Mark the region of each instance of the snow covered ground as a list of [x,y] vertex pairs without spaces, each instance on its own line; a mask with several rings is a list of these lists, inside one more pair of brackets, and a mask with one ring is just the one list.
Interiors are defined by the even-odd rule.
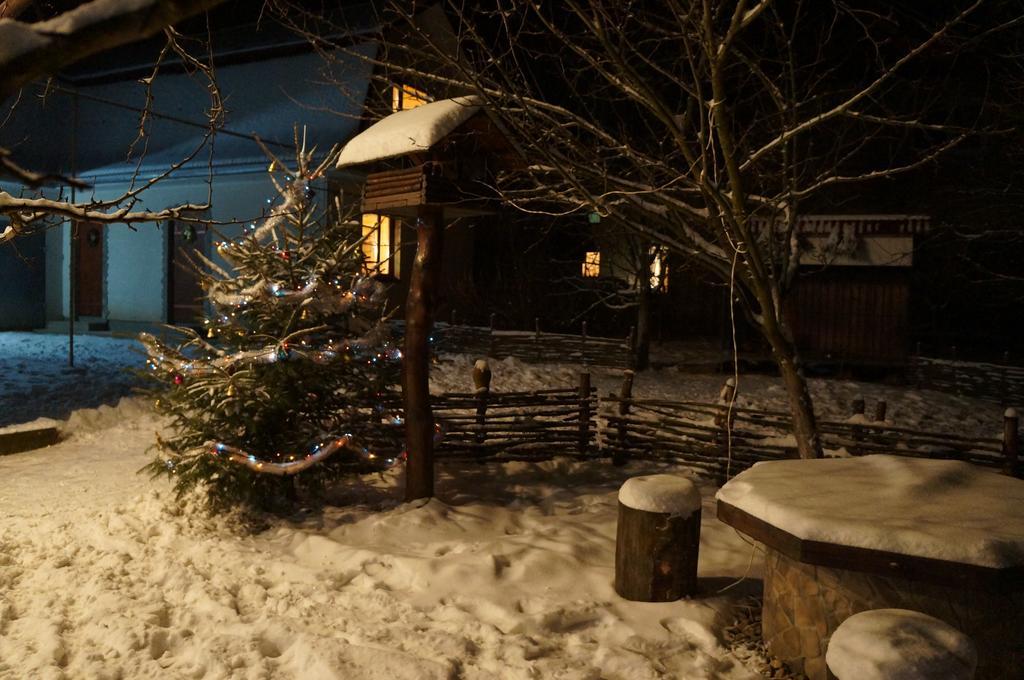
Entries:
[[[705,597],[667,604],[630,603],[612,591],[617,487],[629,476],[665,472],[687,475],[687,469],[635,463],[625,468],[568,462],[445,465],[440,467],[437,498],[425,503],[401,504],[398,472],[362,477],[337,490],[326,509],[307,509],[289,518],[205,517],[193,501],[174,503],[166,483],[134,474],[153,454],[147,451],[161,425],[137,396],[117,405],[76,410],[63,426],[68,438],[48,449],[0,457],[0,679],[51,678],[357,679],[362,678],[755,678],[758,674],[721,640],[739,598],[758,589],[760,555],[735,532],[713,518],[713,488],[705,488],[700,568]],[[964,400],[853,383],[815,381],[812,387],[821,409],[846,414],[852,396],[886,396],[891,420],[918,425],[930,418],[956,430],[997,431],[999,414]],[[0,392],[3,411],[39,417],[25,402],[59,400],[66,410],[113,393],[26,359],[9,363],[7,339],[1,340],[7,371]],[[530,366],[509,359],[492,364],[495,391],[575,384],[577,366]],[[665,370],[638,376],[636,394],[713,399],[724,378]],[[471,385],[472,356],[437,364],[433,389],[466,391]],[[782,406],[785,394],[771,377],[743,377],[740,390],[746,404]],[[98,375],[116,375],[99,364],[131,361],[126,340],[82,339],[82,355],[95,350]],[[618,387],[617,372],[594,371],[601,394]],[[39,341],[12,346],[41,353],[49,335]],[[748,579],[724,592],[718,591],[745,575]]]
[[122,396],[128,395],[138,380],[127,369],[144,367],[144,355],[131,351],[132,346],[141,349],[141,345],[126,339],[97,336],[75,336],[75,368],[68,367],[67,355],[68,341],[67,335],[0,331],[0,427],[30,421],[42,417],[64,419],[75,409],[116,403]]

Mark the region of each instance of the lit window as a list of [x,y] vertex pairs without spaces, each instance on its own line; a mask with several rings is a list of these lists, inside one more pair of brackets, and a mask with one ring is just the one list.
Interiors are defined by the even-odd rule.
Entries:
[[668,276],[667,261],[668,249],[665,247],[658,247],[656,246],[651,248],[650,253],[651,268],[650,269],[650,288],[653,290],[666,291],[668,284]]
[[399,231],[400,227],[397,223],[393,224],[390,217],[372,213],[367,213],[362,215],[362,248],[367,270],[380,274],[390,274],[398,277],[398,265],[397,258],[400,236]]
[[589,251],[585,253],[585,257],[582,266],[582,277],[598,277],[600,274],[600,251]]
[[413,109],[430,101],[426,92],[412,87],[408,85],[392,85],[392,110],[396,112],[399,111]]

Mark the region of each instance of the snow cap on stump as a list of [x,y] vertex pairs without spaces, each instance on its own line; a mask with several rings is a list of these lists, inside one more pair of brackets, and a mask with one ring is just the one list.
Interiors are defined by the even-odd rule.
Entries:
[[978,659],[973,642],[966,635],[942,621],[922,613],[903,609],[879,609],[858,613],[844,620],[832,635],[827,649],[826,660],[828,667],[839,680],[972,680]]
[[695,484],[689,479],[672,475],[660,474],[630,478],[624,483],[618,492],[618,500],[623,506],[642,511],[682,516],[688,516],[701,507],[701,496]]

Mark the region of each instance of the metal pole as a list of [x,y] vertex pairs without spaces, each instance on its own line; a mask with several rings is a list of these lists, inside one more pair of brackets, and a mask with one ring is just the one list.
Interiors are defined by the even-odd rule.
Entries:
[[[76,284],[77,274],[77,247],[78,225],[74,220],[70,220],[69,277],[69,314],[68,337],[68,366],[74,368],[74,327],[76,318],[77,288]],[[73,116],[71,130],[71,148],[70,152],[71,176],[75,177],[77,173],[77,141],[78,119],[78,94],[76,89],[73,96]],[[76,191],[74,185],[71,185],[71,204],[76,201]]]

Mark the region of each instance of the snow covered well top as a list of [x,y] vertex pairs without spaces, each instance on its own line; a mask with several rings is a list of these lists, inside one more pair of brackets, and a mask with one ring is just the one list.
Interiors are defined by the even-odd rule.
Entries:
[[1024,482],[959,461],[933,460],[884,455],[849,458],[760,462],[721,487],[716,498],[801,539],[996,568],[1024,565]]
[[664,474],[657,474],[630,478],[622,485],[618,494],[618,499],[624,506],[638,510],[657,513],[668,513],[687,516],[701,507],[701,499],[699,491],[691,480],[681,477]]
[[857,613],[842,622],[831,637],[826,656],[828,667],[839,680],[969,680],[973,679],[977,658],[975,647],[968,637],[945,622],[919,612],[901,609],[881,609]]
[[337,163],[338,168],[390,158],[428,149],[452,132],[480,109],[480,99],[474,95],[441,100],[389,115],[350,140],[341,151]]

